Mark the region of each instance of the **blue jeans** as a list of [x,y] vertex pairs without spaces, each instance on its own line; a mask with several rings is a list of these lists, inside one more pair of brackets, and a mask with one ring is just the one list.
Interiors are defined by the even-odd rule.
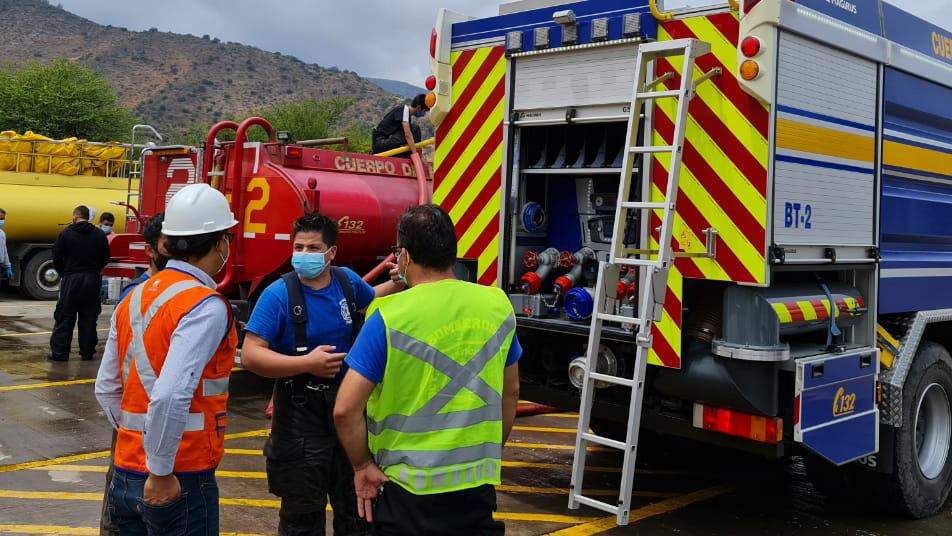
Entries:
[[217,483],[213,472],[198,474],[187,474],[177,475],[183,492],[179,498],[166,505],[154,506],[145,503],[142,498],[146,477],[116,469],[111,483],[107,500],[107,505],[112,522],[119,527],[120,536],[161,535],[190,536],[219,536],[219,499]]

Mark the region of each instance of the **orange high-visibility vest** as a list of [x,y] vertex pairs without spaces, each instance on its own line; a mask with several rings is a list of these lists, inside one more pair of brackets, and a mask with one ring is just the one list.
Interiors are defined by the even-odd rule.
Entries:
[[[220,294],[204,285],[193,276],[176,270],[164,270],[137,286],[116,310],[116,325],[121,379],[123,388],[120,422],[114,461],[117,468],[140,473],[148,473],[142,438],[150,397],[155,381],[161,374],[173,333],[183,316],[206,299],[225,299]],[[222,458],[229,376],[234,363],[237,336],[228,306],[229,326],[227,334],[204,369],[192,399],[184,433],[179,444],[173,472],[197,472],[215,469]]]

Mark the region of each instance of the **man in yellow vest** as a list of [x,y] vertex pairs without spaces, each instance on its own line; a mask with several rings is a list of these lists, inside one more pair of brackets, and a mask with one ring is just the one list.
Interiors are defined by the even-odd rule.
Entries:
[[205,184],[195,184],[184,187],[169,200],[162,228],[169,260],[165,268],[138,286],[117,306],[96,383],[96,396],[108,419],[118,431],[113,462],[115,470],[107,498],[111,521],[118,525],[120,535],[171,534],[217,534],[219,530],[218,490],[214,471],[222,458],[227,411],[228,383],[237,345],[237,334],[228,301],[217,291],[213,277],[227,264],[231,235],[227,230],[237,224],[224,195]]
[[359,513],[373,523],[375,535],[452,536],[505,534],[503,524],[491,518],[496,507],[495,488],[500,482],[502,448],[515,420],[519,389],[518,361],[522,350],[515,336],[515,316],[509,299],[500,289],[459,281],[454,276],[457,246],[455,231],[449,215],[435,204],[408,208],[398,223],[397,270],[410,289],[372,302],[365,325],[345,361],[351,367],[339,390],[334,413],[339,438],[353,466]]

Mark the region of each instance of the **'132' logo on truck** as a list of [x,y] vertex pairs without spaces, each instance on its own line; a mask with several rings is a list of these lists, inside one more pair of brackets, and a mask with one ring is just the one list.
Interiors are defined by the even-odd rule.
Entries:
[[854,393],[846,394],[844,388],[840,387],[835,394],[833,402],[833,408],[832,412],[834,417],[841,417],[853,413],[855,409],[856,394]]

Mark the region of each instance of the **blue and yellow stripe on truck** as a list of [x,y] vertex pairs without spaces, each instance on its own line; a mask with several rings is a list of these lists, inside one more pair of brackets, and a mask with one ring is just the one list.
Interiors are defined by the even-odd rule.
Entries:
[[952,307],[952,133],[952,89],[887,67],[884,82],[884,123],[882,148],[881,251],[882,256],[879,313],[893,313],[948,308]]

